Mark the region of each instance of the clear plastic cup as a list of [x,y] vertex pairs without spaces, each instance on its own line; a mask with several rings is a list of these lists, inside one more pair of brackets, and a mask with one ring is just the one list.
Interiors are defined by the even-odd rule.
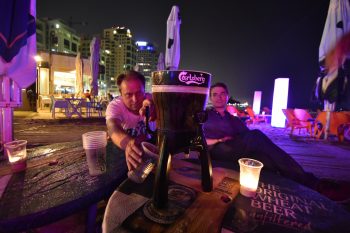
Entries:
[[3,144],[5,149],[10,163],[12,171],[17,172],[25,170],[26,168],[27,162],[26,164],[27,153],[26,149],[27,141],[25,140],[17,140]]
[[144,181],[153,169],[155,166],[159,157],[159,155],[158,148],[154,145],[150,143],[146,142],[142,142],[141,145],[142,147],[144,152],[142,158],[142,163],[136,168],[135,169],[128,172],[128,178],[135,182],[136,183],[143,183]]
[[85,151],[89,170],[89,175],[94,176],[102,174],[106,172],[106,153],[107,137],[107,133],[104,131],[90,131],[92,132],[85,133],[82,135],[83,147]]
[[248,158],[242,158],[238,160],[240,168],[240,193],[245,196],[250,197],[256,196],[255,195],[258,185],[260,174],[261,168],[262,170],[263,165],[260,161]]

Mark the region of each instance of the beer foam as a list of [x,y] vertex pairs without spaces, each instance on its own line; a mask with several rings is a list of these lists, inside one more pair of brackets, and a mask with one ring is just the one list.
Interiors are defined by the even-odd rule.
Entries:
[[200,94],[209,95],[209,88],[205,87],[186,86],[174,85],[152,85],[152,92],[157,92],[170,93],[168,92],[175,93],[189,93]]

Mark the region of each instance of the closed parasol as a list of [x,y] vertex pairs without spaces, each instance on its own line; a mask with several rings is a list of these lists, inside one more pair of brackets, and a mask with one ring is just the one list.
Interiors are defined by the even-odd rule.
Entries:
[[90,54],[91,74],[92,78],[91,83],[91,95],[93,96],[97,96],[98,94],[98,81],[99,69],[100,49],[100,41],[98,38],[94,37],[91,42],[90,47]]
[[25,88],[35,82],[36,78],[36,64],[34,58],[36,54],[36,26],[35,22],[36,8],[36,0],[29,1],[9,0],[0,0],[0,82],[1,86],[0,91],[0,128],[2,144],[13,140],[13,127],[12,123],[13,117],[13,108],[18,107],[22,105],[21,98],[21,88]]
[[336,45],[343,36],[350,31],[350,4],[349,0],[330,0],[329,9],[319,49],[319,59],[321,70],[321,75],[317,80],[316,91],[315,95],[319,100],[324,101],[324,110],[327,111],[327,119],[325,129],[325,138],[327,138],[327,134],[330,122],[330,112],[335,110],[336,103],[343,101],[347,86],[347,78],[343,69],[342,64],[337,64],[337,68],[325,67],[325,58],[330,54]]
[[170,70],[174,70],[178,69],[179,64],[180,60],[180,27],[181,21],[178,6],[173,6],[170,14],[167,21],[167,31],[166,46],[165,61],[166,69]]
[[157,70],[165,70],[165,66],[164,55],[162,52],[159,54],[157,65]]
[[78,52],[75,60],[76,74],[76,81],[75,88],[76,96],[81,97],[84,91],[83,88],[83,61],[82,61],[80,52]]

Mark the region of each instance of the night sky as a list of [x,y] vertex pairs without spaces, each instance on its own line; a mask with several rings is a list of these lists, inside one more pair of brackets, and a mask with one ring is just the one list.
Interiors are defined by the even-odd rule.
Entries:
[[[249,1],[245,0],[226,1],[220,0],[206,2],[195,0],[180,1],[152,0],[148,1],[136,0],[119,1],[115,0],[86,0],[82,1],[72,0],[61,0],[57,1],[37,0],[37,17],[48,17],[69,20],[72,16],[72,21],[78,23],[72,26],[79,32],[91,35],[101,34],[104,28],[109,28],[113,26],[124,26],[130,29],[135,39],[151,42],[158,46],[160,51],[164,52],[166,40],[166,22],[173,5],[179,5],[182,21],[180,30],[181,46],[181,56],[179,69],[186,69],[206,71],[213,75],[213,82],[221,81],[227,83],[232,96],[241,101],[248,101],[251,105],[255,89],[262,91],[262,106],[271,107],[272,102],[274,79],[280,77],[290,77],[289,101],[288,107],[310,108],[317,106],[310,101],[318,70],[318,49],[321,39],[324,25],[327,15],[329,0],[253,0]],[[87,26],[80,26],[78,22],[87,22]]]

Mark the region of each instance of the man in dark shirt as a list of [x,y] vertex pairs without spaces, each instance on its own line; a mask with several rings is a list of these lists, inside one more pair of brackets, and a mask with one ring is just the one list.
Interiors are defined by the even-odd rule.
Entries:
[[[264,134],[259,130],[249,130],[239,118],[233,116],[225,110],[229,96],[227,86],[223,83],[217,83],[210,87],[210,97],[213,107],[207,110],[208,114],[208,119],[204,124],[204,132],[212,160],[237,162],[239,158],[246,157],[252,158],[260,161],[264,164],[264,168],[300,183],[325,194],[324,190],[320,190],[320,185],[328,184],[328,181],[321,181],[311,173],[306,172],[293,158],[275,144]],[[350,197],[335,195],[332,193],[327,197],[338,200],[342,200]],[[348,195],[350,190],[339,190],[339,192],[344,191],[349,192],[342,194]]]

